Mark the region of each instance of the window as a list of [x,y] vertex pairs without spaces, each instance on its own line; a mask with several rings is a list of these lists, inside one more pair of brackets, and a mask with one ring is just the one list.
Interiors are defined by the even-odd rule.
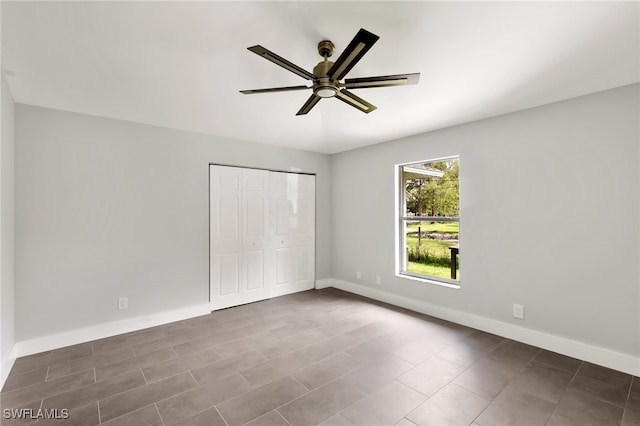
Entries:
[[460,231],[459,226],[459,157],[446,158],[415,163],[400,165],[398,170],[399,182],[399,236],[398,270],[399,274],[411,277],[428,279],[456,285],[460,279],[459,246]]

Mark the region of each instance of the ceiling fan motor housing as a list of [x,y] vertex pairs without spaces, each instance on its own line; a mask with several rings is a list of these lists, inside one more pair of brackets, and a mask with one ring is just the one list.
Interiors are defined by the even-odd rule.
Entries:
[[323,98],[327,98],[335,96],[339,89],[337,82],[332,82],[328,76],[328,72],[334,63],[325,59],[326,60],[317,64],[313,69],[313,73],[317,78],[313,84],[313,90],[316,95]]
[[324,77],[328,76],[328,72],[333,65],[334,63],[330,61],[324,61],[320,62],[315,66],[313,70],[313,74],[317,77]]
[[335,48],[334,44],[330,41],[328,40],[324,40],[318,43],[318,51],[321,56],[326,58],[327,57],[331,57]]

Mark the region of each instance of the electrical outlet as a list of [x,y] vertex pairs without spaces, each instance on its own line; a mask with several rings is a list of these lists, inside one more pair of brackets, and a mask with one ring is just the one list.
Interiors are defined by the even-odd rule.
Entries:
[[118,310],[124,310],[128,308],[128,298],[126,297],[119,297],[118,300]]
[[356,279],[361,280],[362,276],[361,271],[356,271]]
[[524,306],[519,304],[513,304],[513,317],[519,319],[524,319]]
[[375,281],[377,285],[381,285],[381,277],[378,275],[377,274]]

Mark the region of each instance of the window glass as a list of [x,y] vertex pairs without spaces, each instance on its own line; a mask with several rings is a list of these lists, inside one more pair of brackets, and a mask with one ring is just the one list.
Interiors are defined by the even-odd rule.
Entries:
[[401,186],[399,203],[400,209],[400,273],[448,282],[456,282],[460,281],[459,242],[460,237],[459,216],[459,157],[449,158],[401,165],[399,172]]

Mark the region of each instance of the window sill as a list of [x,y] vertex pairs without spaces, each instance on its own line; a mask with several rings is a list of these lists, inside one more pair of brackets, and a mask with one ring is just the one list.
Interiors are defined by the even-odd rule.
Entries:
[[428,278],[424,276],[419,276],[404,272],[396,273],[396,276],[402,278],[411,280],[445,287],[455,289],[461,289],[460,281],[449,280],[445,279],[440,280],[433,278]]

